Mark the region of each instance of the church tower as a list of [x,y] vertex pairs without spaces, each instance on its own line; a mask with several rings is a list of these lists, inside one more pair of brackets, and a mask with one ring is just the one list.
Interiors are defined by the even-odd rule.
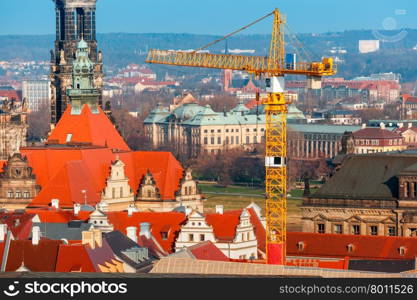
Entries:
[[70,100],[67,91],[68,87],[77,88],[73,86],[73,63],[76,58],[77,50],[80,41],[83,41],[82,47],[86,45],[87,53],[84,53],[92,63],[92,86],[99,91],[100,95],[97,98],[97,103],[101,108],[102,102],[101,92],[103,84],[102,61],[102,56],[101,52],[97,50],[96,29],[96,0],[54,0],[56,7],[56,34],[55,49],[51,51],[51,108],[51,124],[57,124]]
[[89,57],[89,50],[87,42],[82,39],[77,45],[77,49],[75,55],[75,59],[72,64],[72,79],[71,86],[66,89],[66,94],[71,105],[71,114],[81,114],[82,107],[84,104],[88,104],[92,113],[98,113],[98,107],[99,98],[101,94],[99,89],[95,88],[94,83],[94,64]]

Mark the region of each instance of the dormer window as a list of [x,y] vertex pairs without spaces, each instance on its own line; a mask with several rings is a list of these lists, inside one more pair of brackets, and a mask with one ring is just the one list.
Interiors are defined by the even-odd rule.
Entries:
[[349,244],[345,247],[347,248],[347,252],[351,253],[355,250],[355,246],[353,244]]
[[72,136],[72,135],[70,132],[68,135],[67,133],[66,139],[66,143],[67,143],[71,142]]
[[301,241],[297,243],[297,247],[298,251],[303,251],[305,248],[305,243],[302,241]]

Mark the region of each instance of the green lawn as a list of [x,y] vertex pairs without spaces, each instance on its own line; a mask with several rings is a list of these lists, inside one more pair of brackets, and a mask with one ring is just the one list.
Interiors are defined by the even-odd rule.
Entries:
[[199,184],[199,187],[203,193],[221,193],[242,194],[248,194],[263,195],[264,191],[264,189],[263,188],[255,187],[254,188],[250,187],[239,186],[231,185],[226,187],[222,187],[215,184]]
[[[260,197],[240,196],[219,195],[209,194],[205,194],[207,199],[204,206],[207,211],[213,211],[216,205],[223,205],[225,210],[236,209],[241,209],[247,206],[252,202],[256,203],[258,205],[262,208],[262,213],[264,216],[265,203],[265,199]],[[287,199],[287,212],[289,216],[298,216],[300,213],[300,207],[302,200],[300,199]]]

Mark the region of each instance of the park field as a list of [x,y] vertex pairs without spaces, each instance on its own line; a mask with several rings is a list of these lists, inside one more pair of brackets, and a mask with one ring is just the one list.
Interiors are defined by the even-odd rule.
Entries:
[[[207,199],[204,205],[206,212],[214,212],[215,206],[218,205],[223,205],[225,210],[241,209],[247,206],[252,202],[254,202],[262,208],[262,215],[265,215],[265,204],[264,189],[260,188],[245,187],[239,186],[233,186],[221,187],[214,184],[199,184],[201,191]],[[302,202],[302,190],[293,190],[288,193],[292,196],[287,198],[287,210],[288,230],[295,231],[301,230],[301,211],[300,206]]]

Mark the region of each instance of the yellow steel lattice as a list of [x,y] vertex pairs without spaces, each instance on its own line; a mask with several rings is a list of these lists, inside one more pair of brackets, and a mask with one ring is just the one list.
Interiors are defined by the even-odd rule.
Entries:
[[286,223],[286,207],[287,181],[285,160],[286,157],[286,121],[287,107],[283,93],[270,94],[266,103],[266,157],[279,157],[284,159],[283,165],[278,167],[266,167],[266,222],[267,244],[282,244],[281,252],[282,261],[285,261]]

